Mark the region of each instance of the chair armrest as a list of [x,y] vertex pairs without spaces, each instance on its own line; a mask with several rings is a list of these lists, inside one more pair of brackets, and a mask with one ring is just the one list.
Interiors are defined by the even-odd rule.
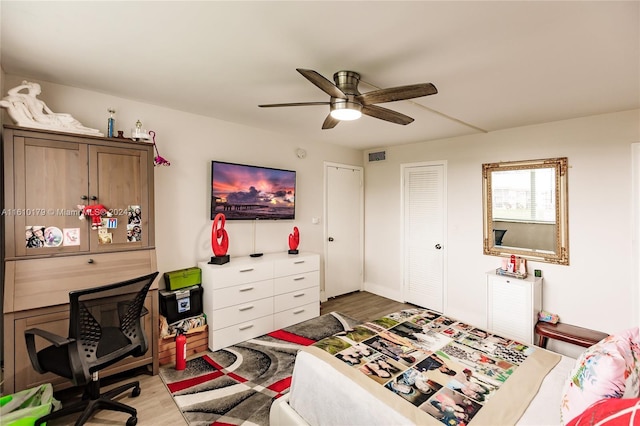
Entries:
[[39,336],[47,340],[57,347],[72,343],[76,339],[62,337],[53,333],[43,330],[35,328],[25,330],[25,339],[29,357],[33,367],[37,371],[42,374],[47,372],[40,366],[37,355],[37,351],[35,345],[35,335]]
[[45,330],[34,328],[24,331],[25,335],[32,340],[34,340],[33,336],[36,335],[41,337],[47,340],[53,344],[58,347],[76,341],[73,338],[63,337]]

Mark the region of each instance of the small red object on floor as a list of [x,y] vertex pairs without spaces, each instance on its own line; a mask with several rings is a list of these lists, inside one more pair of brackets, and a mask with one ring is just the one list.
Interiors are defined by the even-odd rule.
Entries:
[[187,346],[186,347],[187,339],[183,330],[179,329],[177,332],[176,341],[176,357],[175,370],[183,370],[186,368],[186,364]]

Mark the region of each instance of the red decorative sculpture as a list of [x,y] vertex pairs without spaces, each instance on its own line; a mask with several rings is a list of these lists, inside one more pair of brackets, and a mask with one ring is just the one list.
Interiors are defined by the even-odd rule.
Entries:
[[92,229],[96,230],[102,227],[102,216],[112,217],[112,213],[108,211],[104,205],[100,204],[96,204],[94,205],[78,205],[78,208],[81,210],[79,218],[83,220],[87,217],[91,217],[91,225]]
[[229,242],[227,233],[224,227],[226,219],[223,213],[219,213],[215,216],[212,228],[211,239],[212,248],[213,252],[216,257],[221,257],[226,255],[228,248]]
[[293,234],[289,234],[289,254],[298,254],[298,250],[297,250],[300,240],[300,236],[299,231],[297,227],[293,227]]

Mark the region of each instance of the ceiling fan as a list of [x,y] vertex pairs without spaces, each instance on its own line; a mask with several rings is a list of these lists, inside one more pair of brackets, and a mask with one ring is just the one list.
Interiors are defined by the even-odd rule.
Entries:
[[371,91],[363,94],[358,91],[358,84],[361,76],[355,71],[338,71],[333,76],[335,84],[314,70],[297,68],[298,72],[331,97],[329,102],[312,102],[269,104],[258,105],[261,107],[276,107],[326,105],[330,105],[330,113],[326,118],[321,129],[333,129],[341,120],[355,120],[363,114],[397,124],[406,125],[414,121],[413,118],[392,110],[375,105],[376,104],[403,100],[436,94],[437,90],[433,84],[427,83],[409,85]]

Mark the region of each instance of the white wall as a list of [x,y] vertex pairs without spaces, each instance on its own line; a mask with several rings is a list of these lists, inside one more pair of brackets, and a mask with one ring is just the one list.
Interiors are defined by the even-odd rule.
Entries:
[[631,235],[632,241],[632,281],[636,284],[632,288],[632,301],[634,304],[634,311],[636,315],[636,321],[640,325],[640,262],[636,261],[640,256],[640,142],[632,144],[632,200],[632,231]]
[[558,313],[563,321],[607,332],[612,332],[637,325],[635,281],[631,278],[638,261],[631,258],[632,228],[632,204],[631,143],[640,141],[640,111],[635,110],[449,139],[386,148],[387,161],[365,164],[366,235],[365,242],[365,288],[374,289],[390,297],[400,299],[402,277],[400,225],[400,164],[413,162],[446,160],[448,171],[448,217],[446,273],[448,277],[445,312],[454,317],[476,324],[485,322],[485,299],[484,272],[499,267],[499,258],[483,255],[481,164],[492,162],[561,157],[569,157],[569,244],[570,266],[563,266],[530,262],[529,269],[542,269],[544,279],[543,308]]
[[[155,131],[160,154],[171,162],[171,167],[155,167],[155,185],[156,241],[158,268],[161,273],[197,265],[198,261],[209,259],[211,255],[210,236],[212,222],[210,218],[210,169],[212,160],[218,160],[297,170],[296,207],[296,221],[264,221],[256,224],[256,251],[265,252],[284,251],[288,249],[288,236],[295,225],[299,228],[301,237],[299,250],[323,253],[323,161],[362,165],[362,152],[333,145],[308,143],[304,141],[288,139],[284,136],[197,115],[52,83],[37,81],[42,87],[41,99],[54,111],[70,113],[85,126],[96,128],[105,133],[109,107],[116,109],[116,128],[128,134],[139,118],[146,129]],[[227,221],[225,227],[230,236],[229,254],[233,257],[253,253],[253,226],[251,222]],[[6,74],[2,94],[26,78]],[[294,153],[299,146],[307,151],[307,157],[301,160]],[[312,224],[312,217],[322,218],[319,224]],[[13,123],[4,111],[6,123]]]

